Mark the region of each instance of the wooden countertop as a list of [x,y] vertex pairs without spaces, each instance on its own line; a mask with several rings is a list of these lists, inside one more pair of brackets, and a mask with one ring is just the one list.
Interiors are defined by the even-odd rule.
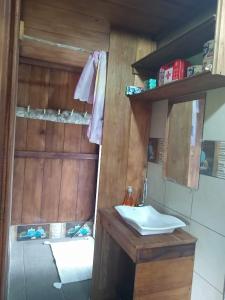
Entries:
[[108,233],[127,254],[131,258],[134,263],[139,263],[149,261],[166,259],[180,257],[190,256],[194,255],[196,239],[186,232],[182,230],[176,230],[171,234],[167,234],[144,236],[139,235],[135,230],[125,223],[115,209],[111,208],[112,209],[102,209],[99,211],[100,213],[101,224]]

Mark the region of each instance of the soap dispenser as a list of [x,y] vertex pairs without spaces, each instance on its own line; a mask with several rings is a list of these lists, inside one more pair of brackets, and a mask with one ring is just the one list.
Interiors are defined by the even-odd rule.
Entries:
[[126,194],[123,201],[123,205],[130,206],[135,206],[135,202],[133,196],[133,190],[132,186],[128,186]]

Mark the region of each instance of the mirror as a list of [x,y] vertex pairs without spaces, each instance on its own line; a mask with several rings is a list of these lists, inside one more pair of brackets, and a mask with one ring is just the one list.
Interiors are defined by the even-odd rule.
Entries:
[[215,141],[203,141],[202,144],[200,160],[200,174],[206,175],[219,178],[221,179],[225,179],[225,142]]
[[159,164],[163,163],[164,151],[164,139],[154,138],[149,138],[148,149],[148,162],[159,163]]
[[198,188],[200,165],[201,144],[202,136],[205,101],[205,97],[198,97],[197,100],[188,101],[186,102],[174,103],[170,105],[167,121],[165,145],[164,168],[164,174],[167,179],[188,187],[191,188]]

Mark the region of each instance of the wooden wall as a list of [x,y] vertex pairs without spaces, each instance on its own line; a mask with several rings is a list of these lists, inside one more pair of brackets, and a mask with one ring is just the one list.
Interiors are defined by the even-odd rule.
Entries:
[[85,63],[89,55],[89,52],[95,50],[103,50],[108,51],[109,47],[109,38],[110,28],[109,21],[102,17],[93,15],[91,6],[88,4],[84,5],[77,1],[66,0],[62,1],[46,1],[42,0],[38,1],[32,0],[22,0],[22,13],[21,18],[24,22],[24,33],[27,35],[53,42],[69,45],[87,50],[79,53],[78,55],[71,50],[60,47],[56,47],[25,39],[21,42],[20,55],[24,57],[34,58],[45,61],[57,63],[61,63],[65,65],[72,65],[78,67],[82,67]]
[[94,50],[109,50],[109,42],[110,24],[103,16],[99,17],[92,15],[92,8],[89,4],[85,5],[79,1],[63,0],[65,1],[55,0],[48,1],[42,0],[37,1],[33,0],[22,0],[22,14],[21,18],[25,23],[25,34],[60,43],[72,45],[93,51]]
[[[41,120],[34,120],[21,118],[17,118],[16,126],[16,130],[14,178],[12,224],[21,224],[70,221],[81,221],[86,220],[93,216],[95,201],[95,194],[97,170],[97,159],[98,147],[94,144],[90,144],[86,136],[87,126],[76,125],[48,122]],[[37,66],[29,64],[20,64],[19,71],[18,106],[26,107],[29,105],[33,108],[69,109],[81,112],[90,111],[91,106],[82,102],[73,100],[73,92],[80,75],[79,73]],[[70,155],[72,153],[76,153],[80,154],[81,159],[62,158],[62,154]],[[85,153],[94,154],[92,159],[87,159],[81,155]],[[50,159],[46,157],[49,152],[56,153],[55,159]]]
[[[133,185],[136,197],[138,196],[143,186],[144,172],[147,160],[147,146],[150,126],[151,108],[148,104],[137,103],[131,104],[129,100],[125,95],[125,89],[126,85],[134,85],[135,77],[132,73],[131,65],[135,60],[140,47],[146,48],[137,36],[126,32],[112,30],[110,37],[110,45],[108,67],[108,76],[106,94],[104,126],[101,164],[99,184],[98,209],[105,208],[109,208],[122,203],[125,193],[127,185]],[[103,300],[114,299],[115,288],[114,283],[108,280],[110,274],[114,274],[114,270],[121,267],[119,262],[121,254],[119,249],[114,246],[111,239],[102,227],[98,218],[97,225],[93,275],[92,288],[92,300]],[[150,41],[148,41],[150,48],[156,46]]]

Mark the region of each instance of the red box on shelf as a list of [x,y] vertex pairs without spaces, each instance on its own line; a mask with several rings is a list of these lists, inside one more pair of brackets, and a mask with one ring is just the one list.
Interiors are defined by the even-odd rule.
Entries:
[[161,86],[168,83],[185,78],[187,73],[187,69],[191,64],[187,61],[182,59],[178,59],[173,61],[172,61],[169,63],[162,66],[161,67],[159,71],[159,86]]

